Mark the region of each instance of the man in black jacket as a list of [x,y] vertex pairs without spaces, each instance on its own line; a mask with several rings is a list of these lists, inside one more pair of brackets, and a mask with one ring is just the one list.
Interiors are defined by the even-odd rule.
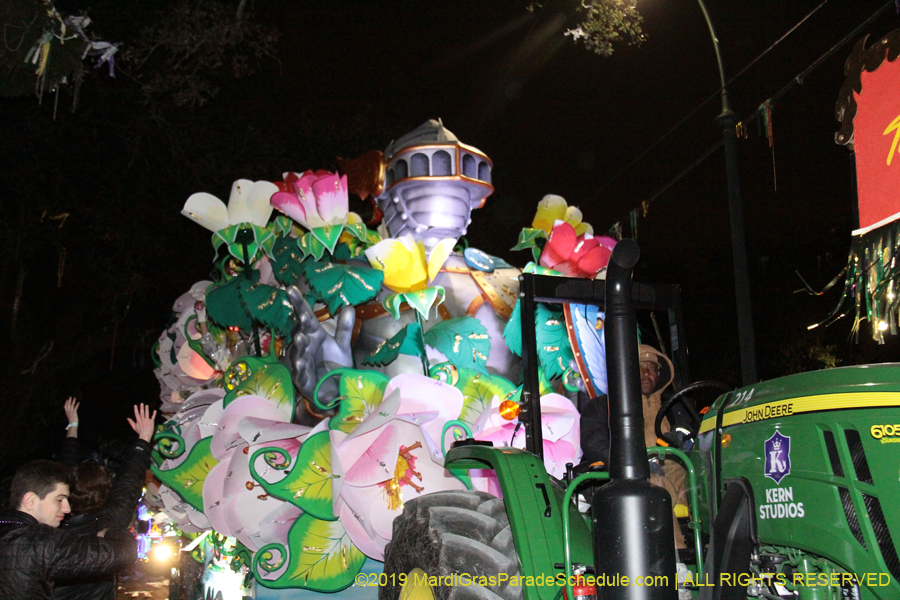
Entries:
[[113,573],[131,564],[136,559],[136,545],[133,536],[125,532],[104,537],[105,531],[98,532],[97,536],[79,537],[60,530],[59,525],[70,509],[68,504],[69,486],[68,471],[62,464],[44,460],[36,460],[25,464],[16,473],[11,484],[10,511],[0,513],[0,600],[49,600],[53,598],[53,581]]

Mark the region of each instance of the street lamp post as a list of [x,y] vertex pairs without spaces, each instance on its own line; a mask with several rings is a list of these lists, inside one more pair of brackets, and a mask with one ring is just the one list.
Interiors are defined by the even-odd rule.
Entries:
[[702,0],[697,0],[702,11],[711,35],[717,61],[721,86],[721,96],[722,110],[716,119],[717,124],[721,126],[726,160],[726,168],[736,296],[742,380],[744,386],[758,382],[757,373],[754,334],[751,305],[740,179],[737,152],[737,144],[735,127],[738,119],[730,107],[722,58],[716,33],[705,4]]

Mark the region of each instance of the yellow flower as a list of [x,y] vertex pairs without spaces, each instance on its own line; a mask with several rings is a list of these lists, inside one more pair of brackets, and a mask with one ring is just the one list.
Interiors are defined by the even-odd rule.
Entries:
[[427,260],[423,242],[417,242],[410,233],[399,238],[391,238],[383,240],[365,251],[366,256],[373,267],[384,272],[384,285],[394,292],[399,293],[423,290],[436,277],[453,248],[455,240],[451,238],[441,240],[431,252],[431,256]]
[[532,225],[533,229],[540,229],[550,234],[556,221],[565,221],[574,227],[577,237],[586,233],[592,235],[593,230],[590,224],[582,222],[582,213],[576,206],[569,207],[565,199],[556,195],[546,195],[539,203]]

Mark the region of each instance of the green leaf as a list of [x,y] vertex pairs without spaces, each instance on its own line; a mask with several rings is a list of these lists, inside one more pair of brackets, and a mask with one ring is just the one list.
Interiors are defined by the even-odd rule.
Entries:
[[542,370],[548,379],[552,379],[563,374],[568,368],[569,363],[574,357],[568,338],[568,334],[562,309],[557,307],[538,302],[536,309],[536,323],[537,353]]
[[363,223],[345,224],[345,233],[337,247],[335,254],[336,260],[341,258],[338,254],[342,248],[346,250],[346,258],[355,257],[359,257],[364,254],[365,249],[378,243],[381,239],[377,232],[367,229]]
[[458,368],[469,368],[487,374],[485,367],[490,351],[490,338],[485,327],[476,318],[466,316],[451,319],[436,324],[425,333],[425,343],[441,352]]
[[300,237],[297,243],[298,247],[305,257],[312,256],[316,261],[321,260],[326,248],[317,238],[310,233],[306,233]]
[[342,232],[344,228],[343,225],[325,225],[325,226],[313,228],[310,232],[315,239],[317,240],[328,250],[329,254],[333,254]]
[[213,234],[212,242],[216,251],[221,245],[226,244],[229,253],[238,260],[244,262],[245,258],[243,247],[246,243],[249,260],[251,264],[256,260],[258,252],[262,249],[271,259],[273,246],[276,236],[271,230],[249,223],[241,223],[225,228]]
[[407,324],[401,331],[388,340],[379,345],[373,354],[363,359],[363,364],[382,366],[393,362],[401,354],[423,357],[427,354],[424,346],[421,327],[418,323],[413,322]]
[[561,273],[552,269],[541,266],[533,262],[529,262],[522,271],[524,273],[532,273],[540,275],[546,275],[561,276]]
[[432,307],[440,304],[444,301],[445,291],[443,287],[439,286],[435,286],[412,292],[406,292],[389,295],[382,303],[384,307],[395,319],[399,319],[400,305],[405,301],[427,320]]
[[297,246],[297,240],[288,236],[282,236],[277,239],[273,248],[273,274],[278,282],[284,285],[292,285],[303,272],[303,264],[304,256]]
[[242,278],[239,284],[241,302],[249,315],[254,319],[277,334],[289,336],[295,324],[294,309],[286,293],[283,289]]
[[327,305],[329,311],[333,316],[341,306],[355,306],[369,301],[375,298],[380,292],[384,277],[383,272],[357,262],[353,264],[345,264],[332,262],[316,261],[303,264],[303,273],[310,287],[319,298]]
[[255,357],[245,356],[233,363],[225,375],[225,389],[228,390],[223,400],[223,405],[227,407],[237,397],[248,395],[256,395],[267,399],[278,409],[286,422],[290,422],[293,417],[295,405],[295,394],[290,372],[287,367],[280,363],[274,358],[266,359]]
[[291,232],[293,225],[292,221],[288,216],[281,215],[273,219],[265,228],[271,231],[277,236],[285,236]]
[[151,464],[151,469],[156,477],[179,495],[189,504],[198,511],[203,511],[202,492],[203,485],[208,474],[219,462],[212,455],[210,450],[211,436],[202,439],[195,444],[186,459],[174,469],[162,470]]
[[471,428],[483,412],[490,409],[492,400],[495,395],[502,401],[513,398],[517,388],[513,383],[501,376],[480,373],[471,369],[448,369],[448,364],[434,366],[431,371],[431,376],[451,384],[463,393],[463,405],[459,418]]
[[361,241],[367,241],[370,232],[364,223],[354,223],[344,225],[344,231]]
[[211,287],[207,290],[206,297],[207,312],[210,318],[224,328],[235,327],[244,330],[249,330],[252,326],[252,321],[242,304],[240,286],[247,278],[239,276],[223,283]]
[[[303,588],[321,592],[337,592],[352,585],[356,576],[361,570],[366,558],[350,539],[340,521],[323,521],[304,513],[292,526],[289,532],[287,549],[280,544],[271,544],[264,546],[254,555],[253,570],[257,582],[266,587],[279,589],[292,588]],[[265,579],[261,572],[272,572],[282,568],[284,560],[288,560],[288,566],[281,576],[274,580]]]
[[348,369],[343,373],[339,382],[339,398],[340,402],[338,413],[332,417],[329,423],[329,428],[349,434],[369,415],[374,413],[383,400],[385,389],[389,380],[388,376],[376,371],[357,371]]
[[512,353],[521,357],[522,353],[521,311],[521,303],[517,300],[510,317],[504,328],[503,336],[506,343]]
[[[569,362],[574,356],[570,345],[563,315],[561,308],[549,308],[550,304],[538,303],[536,307],[535,326],[538,360],[541,366],[542,372],[549,380],[560,375],[568,369]],[[504,338],[511,351],[521,357],[522,349],[521,316],[521,303],[518,301],[504,330]]]
[[[295,505],[318,519],[331,520],[337,519],[332,510],[332,488],[331,447],[329,431],[322,431],[305,439],[296,457],[293,462],[283,449],[276,447],[269,447],[258,450],[251,457],[250,464],[254,476],[269,494]],[[265,455],[266,464],[279,470],[289,470],[289,474],[279,481],[272,483],[257,475],[255,465],[259,455]]]
[[541,229],[527,228],[523,228],[520,232],[516,246],[511,249],[516,250],[531,249],[535,261],[539,260],[543,247],[547,239],[547,233]]

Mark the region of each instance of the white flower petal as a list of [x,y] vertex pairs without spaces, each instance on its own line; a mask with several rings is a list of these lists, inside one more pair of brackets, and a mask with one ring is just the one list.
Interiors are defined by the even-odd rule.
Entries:
[[212,232],[216,232],[229,226],[229,211],[223,202],[218,198],[210,194],[203,192],[192,194],[187,200],[181,212],[186,216]]

